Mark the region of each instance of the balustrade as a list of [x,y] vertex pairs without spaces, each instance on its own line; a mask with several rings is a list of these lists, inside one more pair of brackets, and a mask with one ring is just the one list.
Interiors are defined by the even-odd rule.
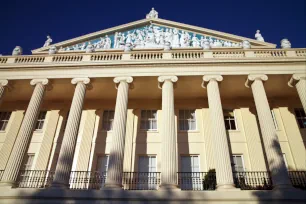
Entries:
[[241,58],[245,57],[244,51],[214,51],[213,53],[213,57],[216,58]]
[[299,188],[305,190],[306,190],[306,171],[289,171],[288,174],[289,172],[289,177],[291,181],[293,186],[297,188]]
[[111,61],[122,60],[122,54],[120,53],[111,53],[107,54],[97,54],[91,55],[91,61]]
[[275,58],[282,57],[287,57],[286,52],[287,51],[281,50],[262,50],[258,51],[254,51],[255,57],[262,58],[267,58],[271,57]]
[[178,172],[178,184],[182,191],[183,190],[191,190],[195,191],[210,190],[215,190],[216,188],[216,173],[212,171],[210,172]]
[[43,63],[45,59],[45,57],[43,56],[29,56],[25,57],[19,57],[15,58],[15,63]]
[[82,61],[83,57],[83,55],[57,55],[59,56],[54,56],[52,60],[52,62],[78,62]]
[[241,190],[271,190],[272,188],[272,181],[269,172],[261,171],[252,172],[252,171],[245,171],[241,172],[235,172],[233,173],[234,177],[234,181],[235,185],[237,188],[241,188]]
[[197,59],[204,58],[204,52],[193,52],[188,51],[184,52],[175,52],[171,53],[172,59]]
[[103,173],[98,172],[84,171],[72,171],[70,177],[69,183],[70,187],[70,189],[100,189],[104,184],[106,180],[106,172],[101,172]]
[[129,59],[134,60],[151,60],[162,59],[162,52],[158,52],[160,53],[156,52],[151,53],[149,52],[147,53],[145,52],[141,53],[133,53],[131,54],[131,58]]
[[17,181],[17,187],[20,188],[44,188],[49,187],[53,179],[54,172],[53,171],[37,170],[21,170],[19,173],[19,177]]
[[123,188],[126,190],[156,190],[160,184],[160,172],[124,172],[123,175]]

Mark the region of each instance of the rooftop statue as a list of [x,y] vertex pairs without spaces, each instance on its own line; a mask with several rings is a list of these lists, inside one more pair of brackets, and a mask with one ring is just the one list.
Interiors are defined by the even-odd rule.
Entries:
[[86,53],[91,53],[95,51],[94,48],[94,46],[89,42],[86,48]]
[[51,46],[49,50],[49,55],[56,54],[57,52],[57,48],[55,46]]
[[44,44],[43,47],[45,47],[49,46],[52,42],[52,40],[50,36],[48,34],[47,39]]
[[286,39],[282,39],[281,42],[281,46],[284,50],[285,49],[291,48],[291,44],[289,40],[285,38]]
[[242,42],[242,45],[243,49],[250,49],[251,47],[251,45],[249,41],[245,40]]
[[13,56],[22,55],[22,48],[20,46],[16,46],[13,51],[12,54]]
[[257,30],[255,36],[256,40],[263,42],[265,42],[265,41],[260,32],[260,30]]
[[153,7],[152,9],[149,13],[149,14],[146,15],[146,17],[147,19],[152,18],[158,18],[158,13],[156,10],[155,11]]

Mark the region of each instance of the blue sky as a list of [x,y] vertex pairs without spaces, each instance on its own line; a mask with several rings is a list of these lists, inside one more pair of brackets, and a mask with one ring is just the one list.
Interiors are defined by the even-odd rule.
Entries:
[[306,47],[306,0],[300,0],[220,0],[208,1],[204,0],[184,1],[148,0],[136,1],[128,0],[122,1],[88,0],[82,1],[76,0],[72,1],[58,0],[2,0],[0,11],[1,26],[0,31],[0,54],[6,55],[10,55],[14,47],[18,45],[22,47],[25,54],[30,54],[32,50],[41,47],[46,39],[47,34],[51,35],[54,43],[62,41],[107,28],[127,23],[145,18],[145,14],[153,7],[159,12],[159,17],[165,19],[202,27],[238,35],[245,37],[254,38],[255,30],[260,29],[262,34],[266,41],[276,44],[280,47],[280,39],[287,38],[291,41],[292,47]]

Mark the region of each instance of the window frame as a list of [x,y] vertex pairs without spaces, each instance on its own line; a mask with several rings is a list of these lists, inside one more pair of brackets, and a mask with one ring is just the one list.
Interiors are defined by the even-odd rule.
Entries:
[[[26,158],[24,158],[24,160],[21,170],[26,171],[32,170],[33,168],[35,156],[35,153],[28,153],[24,156],[26,156]],[[32,159],[31,163],[30,168],[26,168],[29,166],[28,162],[30,157],[32,157]]]
[[[178,131],[183,132],[196,132],[198,131],[197,118],[196,109],[179,109],[178,112]],[[189,128],[191,123],[190,121],[193,121],[194,120],[195,128],[196,129],[185,129],[185,125],[184,125],[184,129],[181,129],[181,121],[183,121],[183,124],[185,124],[185,121],[187,121],[188,125]],[[186,111],[190,111],[188,112],[192,113],[191,111],[195,111],[194,112],[195,119],[187,119],[186,118],[185,119]],[[184,113],[183,119],[180,118],[181,114],[180,113],[182,110]]]
[[12,111],[0,111],[0,132],[5,132],[6,130],[12,115]]
[[279,130],[278,122],[277,121],[274,110],[272,109],[271,108],[271,113],[274,125],[275,129],[275,130]]
[[[239,131],[237,120],[235,109],[223,109],[223,114],[225,127],[227,131]],[[230,128],[231,128],[231,123],[230,121],[234,121],[235,127],[235,129],[233,129],[227,129],[226,121],[229,121],[228,125],[229,123]],[[232,115],[234,116],[230,116],[231,111],[234,114]],[[224,114],[229,113],[226,115]],[[232,117],[234,118],[232,119],[231,117]]]
[[[35,131],[36,131],[38,132],[43,130],[45,125],[46,120],[48,111],[40,111],[36,121],[35,127]],[[45,114],[43,119],[40,119],[40,117],[42,113],[46,113]],[[40,128],[38,129],[37,127],[42,127]],[[42,126],[41,125],[42,123]]]
[[[180,156],[180,172],[185,173],[196,173],[201,172],[201,165],[200,156],[201,155],[197,154],[183,155],[185,154],[181,155]],[[182,157],[197,157],[198,159],[198,167],[199,171],[198,172],[194,171],[188,172],[184,172],[182,169]],[[194,166],[190,166],[191,170],[193,167]]]
[[150,166],[148,167],[149,169],[148,173],[157,173],[158,171],[158,167],[157,163],[158,165],[157,159],[157,155],[149,154],[151,155],[138,155],[138,156],[137,171],[140,172],[139,170],[140,168],[139,169],[140,165],[140,158],[143,157],[147,157],[149,160],[149,165],[150,163],[150,158],[154,157],[155,159],[155,172],[151,171],[153,172],[150,172]]
[[[143,109],[141,110],[140,111],[140,119],[139,130],[143,132],[157,132],[158,130],[158,110],[156,109]],[[149,110],[152,115],[154,110],[155,112],[156,110],[156,117],[155,119],[151,118],[146,117],[145,119],[141,116],[143,115],[142,112],[145,111],[146,111],[146,116]],[[147,127],[144,130],[142,127],[142,122],[144,121],[146,125],[148,120],[149,121],[150,121],[151,128],[153,125],[153,121],[155,120],[156,124],[156,129],[150,129],[150,127],[145,126]]]
[[[114,121],[115,113],[115,110],[111,109],[106,109],[105,111],[104,109],[101,115],[102,116],[101,125],[100,131],[107,132],[112,132],[113,130]],[[113,116],[113,118],[111,119],[109,119],[110,117],[109,113],[112,112],[114,113]],[[106,111],[108,115],[107,116],[107,121],[104,121],[105,113]],[[108,124],[108,128],[106,129],[104,128],[104,124],[106,123]]]
[[233,165],[232,166],[233,171],[236,172],[237,172],[235,166],[236,166],[234,162],[234,157],[239,157],[240,156],[242,160],[243,173],[244,171],[245,173],[246,169],[244,159],[244,155],[242,154],[232,154],[231,157],[231,161]]
[[[299,128],[300,129],[306,129],[306,114],[303,108],[294,108],[294,113],[297,124]],[[302,122],[303,126],[302,128],[299,121],[301,120],[303,123]],[[300,116],[297,116],[297,111],[299,112]],[[301,116],[304,115],[301,113],[304,113],[305,116]]]

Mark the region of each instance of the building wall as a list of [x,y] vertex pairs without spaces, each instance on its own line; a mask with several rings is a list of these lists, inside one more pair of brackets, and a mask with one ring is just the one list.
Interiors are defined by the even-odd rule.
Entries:
[[[157,159],[157,171],[160,171],[162,158],[161,149],[162,134],[160,128],[162,124],[162,119],[161,100],[130,100],[128,109],[126,130],[124,166],[124,171],[138,171],[138,160],[140,155],[156,155]],[[214,151],[219,151],[213,149],[213,136],[211,130],[211,126],[208,106],[205,100],[200,99],[190,100],[184,100],[180,99],[175,101],[176,125],[177,129],[178,171],[180,171],[180,156],[187,155],[199,155],[200,159],[200,171],[207,171],[214,168]],[[72,170],[77,171],[96,171],[97,157],[109,154],[112,140],[112,131],[106,131],[102,130],[103,110],[114,110],[115,101],[105,101],[101,102],[93,101],[86,101],[82,114]],[[245,167],[247,171],[266,171],[266,165],[259,127],[256,117],[256,110],[251,102],[239,106],[234,103],[225,100],[223,107],[234,109],[237,125],[237,130],[228,131],[228,137],[230,141],[230,150],[232,154],[239,154],[243,155]],[[33,169],[38,170],[54,170],[64,133],[64,126],[70,103],[49,102],[45,102],[41,110],[47,110],[47,114],[44,126],[41,131],[34,131],[30,144],[28,148],[28,153],[35,154],[34,160]],[[295,117],[293,108],[300,107],[294,103],[294,107],[279,106],[273,105],[273,110],[277,123],[277,132],[283,153],[285,153],[289,170],[306,170],[306,153],[305,149],[306,133],[306,129],[299,129]],[[4,132],[0,132],[0,151],[1,157],[0,168],[4,169],[9,155],[21,124],[25,107],[14,110],[9,108],[17,105],[13,103],[2,107],[1,110],[13,110],[8,126]],[[194,131],[179,131],[177,124],[178,114],[180,109],[196,109],[197,129]],[[140,122],[141,110],[157,110],[158,118],[157,131],[144,131],[140,130]]]

